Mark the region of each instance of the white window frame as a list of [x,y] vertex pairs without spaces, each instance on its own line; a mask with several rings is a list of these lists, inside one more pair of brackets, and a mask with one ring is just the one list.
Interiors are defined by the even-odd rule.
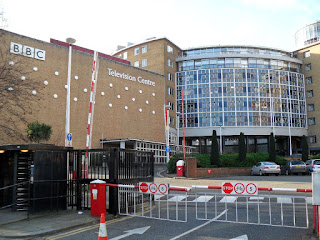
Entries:
[[312,84],[312,77],[307,77],[306,80],[306,84]]
[[309,121],[308,120],[309,124],[310,125],[315,125],[315,118],[313,117],[308,119]]
[[310,143],[316,143],[317,141],[316,140],[316,136],[315,135],[313,136],[309,136],[309,139]]
[[127,52],[124,52],[123,55],[123,59],[127,59]]
[[311,63],[307,64],[305,66],[305,71],[310,71],[311,69]]
[[168,66],[172,68],[173,68],[173,61],[171,59],[168,59],[167,63],[168,61]]
[[139,67],[139,61],[135,61],[134,63],[134,67]]
[[134,54],[135,56],[140,54],[140,50],[139,47],[138,47],[134,49]]
[[145,53],[147,53],[147,45],[143,45],[145,46],[142,46],[141,50],[142,54]]
[[173,54],[173,48],[169,45],[167,45],[167,52]]
[[168,72],[167,77],[168,80],[170,81],[174,81],[174,79],[173,74]]
[[308,111],[314,111],[314,104],[308,104]]
[[141,67],[146,67],[147,65],[147,59],[142,59]]
[[169,87],[168,88],[168,95],[174,95],[174,91],[173,88]]
[[310,54],[310,50],[306,51],[304,53],[304,58],[306,58],[310,57],[311,53]]

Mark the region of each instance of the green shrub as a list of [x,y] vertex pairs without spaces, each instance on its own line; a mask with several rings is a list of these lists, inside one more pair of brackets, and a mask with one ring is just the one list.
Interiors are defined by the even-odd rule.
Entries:
[[311,159],[320,159],[320,154],[317,154],[313,156],[312,157]]
[[[251,167],[257,164],[258,162],[269,161],[269,154],[267,153],[248,153],[246,156],[246,161],[241,163],[238,159],[239,155],[238,153],[236,154],[224,154],[220,156],[220,162],[221,166],[220,167]],[[193,157],[197,158],[197,167],[202,168],[214,168],[219,166],[216,165],[211,165],[210,160],[210,155],[206,154],[187,154],[186,158],[187,157]],[[183,159],[183,154],[177,154],[173,156],[172,156],[167,166],[168,172],[169,173],[176,173],[176,162],[179,160]],[[283,158],[278,156],[276,158],[276,163],[280,165],[285,165],[283,164],[287,161]]]

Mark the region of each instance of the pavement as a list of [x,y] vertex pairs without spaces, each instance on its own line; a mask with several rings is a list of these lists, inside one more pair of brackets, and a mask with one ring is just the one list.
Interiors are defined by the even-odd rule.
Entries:
[[[88,225],[97,224],[101,221],[99,217],[92,217],[90,210],[78,211],[74,209],[70,209],[62,211],[52,211],[30,214],[29,219],[27,212],[14,212],[9,209],[0,210],[0,239],[35,239],[42,236],[49,235]],[[232,179],[232,176],[215,178],[199,179],[191,179],[183,177],[177,178],[175,174],[168,174],[163,167],[155,166],[155,182],[165,182],[170,184],[170,186],[174,186],[190,187],[193,185],[218,185],[226,179]],[[260,187],[268,186],[276,182],[268,181],[259,183]],[[111,221],[116,216],[107,214],[106,221]],[[294,187],[291,185],[297,183],[288,182],[285,187]],[[305,183],[306,188],[310,187],[310,183]],[[316,239],[312,236],[305,238],[308,239]]]

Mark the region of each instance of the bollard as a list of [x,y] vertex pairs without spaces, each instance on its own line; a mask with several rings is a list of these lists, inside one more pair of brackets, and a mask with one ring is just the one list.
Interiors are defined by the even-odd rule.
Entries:
[[[314,217],[314,226],[316,222],[317,224],[317,237],[319,237],[319,207],[318,207],[320,204],[320,173],[318,172],[313,172],[312,175],[312,204],[314,207],[315,208],[314,213],[315,213],[313,217]],[[314,227],[315,229],[315,226]]]

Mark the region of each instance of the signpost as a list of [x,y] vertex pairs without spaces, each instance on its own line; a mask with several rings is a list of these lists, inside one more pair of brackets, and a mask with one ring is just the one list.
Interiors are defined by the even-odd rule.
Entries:
[[224,194],[243,195],[258,195],[258,186],[256,183],[252,183],[234,182],[223,182],[222,185],[222,193]]
[[140,182],[139,185],[139,192],[142,193],[160,194],[168,194],[169,186],[169,184],[157,183],[144,182]]
[[66,146],[68,147],[72,147],[72,133],[68,133],[66,136]]

